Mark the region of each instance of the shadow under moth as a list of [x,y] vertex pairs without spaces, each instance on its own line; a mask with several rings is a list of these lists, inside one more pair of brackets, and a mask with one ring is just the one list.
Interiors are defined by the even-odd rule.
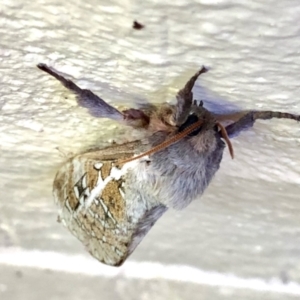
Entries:
[[132,108],[120,111],[113,107],[89,90],[81,88],[54,69],[44,64],[39,64],[38,68],[54,77],[75,94],[79,105],[86,108],[91,115],[98,118],[109,118],[123,125],[130,126],[141,132],[141,139],[119,145],[115,144],[103,149],[93,149],[68,159],[57,173],[53,185],[54,198],[58,208],[59,219],[84,245],[91,255],[103,263],[114,266],[120,266],[134,250],[155,223],[169,208],[182,209],[195,199],[200,197],[219,168],[226,143],[233,158],[234,154],[230,139],[251,126],[259,119],[285,118],[300,121],[300,115],[271,111],[245,111],[224,115],[218,115],[203,108],[203,102],[194,100],[192,90],[197,78],[208,70],[204,66],[189,79],[185,86],[178,91],[175,104],[162,103],[157,105],[147,104],[140,108]]

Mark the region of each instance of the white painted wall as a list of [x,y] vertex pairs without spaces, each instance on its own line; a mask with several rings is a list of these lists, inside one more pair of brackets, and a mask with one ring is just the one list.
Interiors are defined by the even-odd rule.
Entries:
[[[300,162],[299,158],[300,136],[300,125],[292,121],[276,120],[257,123],[254,128],[232,141],[236,156],[233,162],[226,151],[220,170],[204,196],[182,212],[169,211],[156,225],[124,266],[117,271],[111,271],[95,261],[91,261],[79,242],[56,222],[56,212],[51,193],[52,181],[56,171],[65,158],[62,153],[78,152],[95,145],[105,145],[120,133],[119,127],[110,121],[93,119],[82,109],[77,107],[73,96],[56,81],[34,67],[39,62],[47,63],[72,76],[80,86],[92,89],[110,103],[128,105],[138,101],[156,102],[174,99],[175,93],[202,64],[211,67],[211,71],[201,77],[195,90],[195,98],[220,103],[226,108],[230,103],[239,108],[281,110],[300,114],[299,83],[300,76],[299,33],[300,6],[298,0],[240,1],[178,1],[108,1],[6,0],[0,3],[0,240],[0,299],[122,299],[300,299]],[[146,25],[145,30],[133,31],[130,26],[135,19]]]

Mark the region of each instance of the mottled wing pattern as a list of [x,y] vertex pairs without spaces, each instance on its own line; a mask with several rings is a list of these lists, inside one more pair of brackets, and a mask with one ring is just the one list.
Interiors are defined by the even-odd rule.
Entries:
[[[166,211],[166,207],[162,205],[158,205],[149,208],[140,206],[138,197],[126,199],[125,195],[126,185],[126,176],[128,171],[130,173],[132,164],[117,165],[112,159],[103,160],[103,156],[99,155],[99,152],[95,151],[77,156],[69,160],[58,172],[54,181],[54,186],[53,190],[56,203],[59,207],[59,214],[58,218],[85,246],[88,251],[97,259],[105,264],[117,266],[121,265],[124,261],[133,251],[153,225],[158,218]],[[136,207],[139,214],[134,214],[127,207]],[[136,201],[136,203],[128,203],[128,201]]]

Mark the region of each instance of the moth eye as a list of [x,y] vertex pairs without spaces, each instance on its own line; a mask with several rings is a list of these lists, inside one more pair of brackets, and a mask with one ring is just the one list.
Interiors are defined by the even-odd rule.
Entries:
[[[198,121],[200,119],[194,114],[190,114],[186,121],[186,122],[179,127],[179,132],[183,131],[184,130],[190,126]],[[196,129],[189,134],[187,135],[191,137],[193,136],[196,136],[201,130],[201,125],[200,127]]]

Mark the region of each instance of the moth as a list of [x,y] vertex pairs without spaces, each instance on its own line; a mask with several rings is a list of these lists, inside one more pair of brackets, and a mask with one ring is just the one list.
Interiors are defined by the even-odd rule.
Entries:
[[232,158],[234,154],[230,139],[251,126],[259,119],[285,118],[300,121],[300,116],[295,114],[270,111],[243,111],[225,115],[218,115],[209,111],[203,106],[203,102],[194,100],[192,90],[196,81],[207,70],[204,66],[190,78],[182,89],[177,92],[176,103],[148,104],[138,108],[131,108],[119,111],[89,90],[81,88],[54,69],[44,64],[38,64],[38,68],[54,77],[75,94],[79,106],[85,107],[92,116],[99,118],[109,118],[117,122],[122,126],[130,126],[141,133],[140,139],[122,144],[115,144],[102,149],[94,149],[74,156],[66,161],[56,175],[53,186],[54,199],[58,207],[59,220],[82,242],[91,255],[101,262],[113,266],[120,266],[135,249],[157,220],[170,208],[179,210],[183,209],[202,194],[219,168],[226,142]]

